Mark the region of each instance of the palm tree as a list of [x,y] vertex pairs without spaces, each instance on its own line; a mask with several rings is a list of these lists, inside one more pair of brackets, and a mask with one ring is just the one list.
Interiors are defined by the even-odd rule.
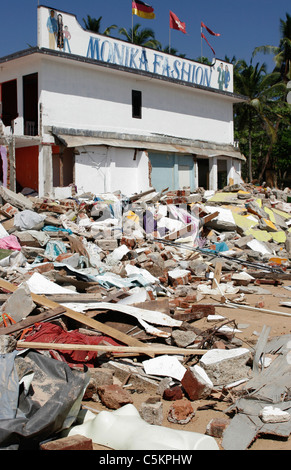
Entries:
[[206,65],[210,65],[212,64],[210,60],[206,57],[205,56],[201,56],[197,58],[196,61]]
[[181,58],[185,58],[187,56],[184,54],[178,53],[178,50],[174,48],[173,47],[168,45],[164,47],[161,44],[157,49],[162,52],[169,53],[167,54],[175,55]]
[[94,18],[93,18],[89,15],[87,15],[87,19],[86,21],[83,17],[83,20],[85,27],[86,30],[101,34],[108,36],[110,35],[112,29],[116,29],[117,27],[117,25],[112,25],[106,28],[102,34],[100,30],[101,28],[102,15],[98,19]]
[[269,53],[274,54],[275,65],[275,70],[280,72],[282,80],[286,83],[291,79],[291,16],[286,12],[286,21],[280,20],[280,27],[281,37],[280,42],[278,47],[268,45],[266,46],[259,46],[254,49],[253,56],[257,53],[261,52],[265,54]]
[[276,141],[280,122],[282,118],[279,107],[285,103],[279,99],[285,95],[286,86],[281,82],[279,82],[279,72],[274,72],[271,74],[266,74],[266,64],[247,65],[245,61],[242,60],[235,63],[234,70],[234,83],[235,91],[247,97],[247,101],[235,105],[235,120],[237,130],[241,131],[246,130],[248,138],[248,175],[250,183],[253,179],[252,160],[253,162],[252,147],[252,143],[253,133],[255,129],[263,128],[269,139],[269,144],[267,153],[265,157],[261,162],[260,178],[262,178],[267,167],[274,144]]
[[158,40],[155,39],[155,34],[153,30],[149,28],[145,28],[140,30],[141,25],[136,23],[133,28],[128,30],[125,28],[121,28],[119,31],[120,34],[125,37],[128,42],[132,42],[134,44],[154,49],[158,49],[161,45]]

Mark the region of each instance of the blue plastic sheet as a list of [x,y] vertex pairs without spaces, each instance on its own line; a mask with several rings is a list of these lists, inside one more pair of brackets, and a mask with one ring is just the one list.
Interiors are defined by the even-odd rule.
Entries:
[[74,233],[69,229],[62,228],[54,226],[48,225],[47,225],[42,228],[42,231],[59,232],[66,232],[70,235]]

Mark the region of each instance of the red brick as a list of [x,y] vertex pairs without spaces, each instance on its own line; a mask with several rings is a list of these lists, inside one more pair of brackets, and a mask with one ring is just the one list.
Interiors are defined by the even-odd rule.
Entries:
[[55,440],[44,443],[40,445],[40,450],[93,450],[93,445],[92,440],[84,436],[80,435],[75,435],[73,436],[69,436]]
[[181,398],[183,399],[174,401],[169,411],[168,418],[169,421],[180,424],[185,424],[189,422],[195,414],[195,412],[192,406],[190,401],[186,398]]
[[189,399],[193,401],[202,398],[206,398],[209,394],[209,385],[208,385],[202,381],[197,378],[190,369],[187,369],[181,381],[181,383]]
[[41,274],[47,272],[48,272],[55,269],[55,267],[53,263],[47,262],[45,263],[40,265],[33,268],[29,271],[30,274],[36,272],[40,273]]
[[176,287],[179,285],[184,285],[190,283],[192,277],[190,273],[186,273],[185,275],[180,277],[174,278],[169,274],[168,275],[169,279],[169,283],[173,286]]
[[211,304],[194,304],[191,309],[192,313],[197,313],[197,315],[201,315],[201,317],[215,314],[215,305]]
[[126,404],[133,403],[131,396],[127,390],[125,390],[120,386],[116,384],[111,384],[107,385],[98,386],[97,391],[101,401],[104,405],[111,409],[117,409],[121,407]]
[[133,249],[136,245],[136,240],[133,238],[126,237],[122,237],[120,243],[121,245],[124,244],[130,249]]
[[180,386],[175,386],[165,390],[163,394],[163,399],[170,401],[182,399],[184,395],[182,390]]
[[196,302],[197,298],[196,294],[192,295],[194,294],[190,295],[187,295],[185,298],[186,301],[189,302]]
[[230,423],[230,419],[224,418],[213,418],[208,424],[206,430],[206,434],[216,438],[221,438],[223,435],[223,433],[226,428],[229,424]]

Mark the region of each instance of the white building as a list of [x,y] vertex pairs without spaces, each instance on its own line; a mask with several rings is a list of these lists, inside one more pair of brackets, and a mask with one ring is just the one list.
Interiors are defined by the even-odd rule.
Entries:
[[[234,146],[233,125],[233,104],[245,98],[233,94],[233,70],[231,64],[217,60],[210,66],[84,30],[74,15],[38,6],[38,46],[0,59],[0,81],[2,101],[2,125],[1,151],[3,184],[7,183],[14,190],[16,180],[20,187],[34,188],[41,196],[65,197],[70,194],[72,184],[76,185],[78,192],[102,193],[119,190],[126,195],[148,190],[151,186],[157,190],[202,187],[215,190],[226,184],[240,182],[241,162],[245,159]],[[56,34],[51,34],[48,27],[56,23]]]

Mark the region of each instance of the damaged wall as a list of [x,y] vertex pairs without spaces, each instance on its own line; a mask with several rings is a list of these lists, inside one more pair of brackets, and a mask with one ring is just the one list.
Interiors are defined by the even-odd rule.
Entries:
[[119,190],[125,195],[129,195],[136,192],[145,191],[149,189],[148,167],[148,158],[146,152],[142,151],[135,151],[135,149],[120,149],[111,147],[99,146],[91,146],[89,147],[81,147],[75,157],[75,183],[79,192],[85,191],[94,192],[113,192]]

